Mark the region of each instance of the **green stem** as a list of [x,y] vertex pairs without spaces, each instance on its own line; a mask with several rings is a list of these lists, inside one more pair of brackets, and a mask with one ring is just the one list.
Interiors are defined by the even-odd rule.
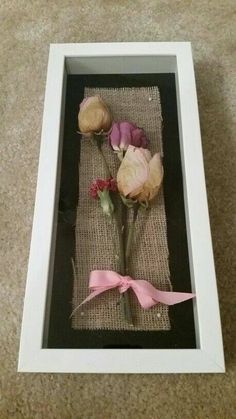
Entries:
[[[114,216],[116,223],[117,229],[119,237],[119,265],[120,263],[119,270],[120,274],[124,276],[126,271],[125,260],[125,238],[124,221],[124,217],[120,217],[122,218],[121,223],[119,223],[118,218]],[[120,301],[121,308],[124,319],[130,324],[133,325],[131,312],[128,292],[126,291],[126,292],[121,294]]]
[[101,156],[103,160],[106,171],[107,178],[108,177],[112,177],[112,175],[107,162],[103,152],[102,148],[98,143],[98,149]]
[[135,223],[137,218],[139,206],[140,205],[136,204],[133,209],[133,218],[131,224],[129,228],[126,247],[125,253],[126,267],[126,272],[127,274],[128,263],[130,255],[132,242],[135,229]]
[[[112,240],[115,256],[115,258],[120,261],[121,261],[120,252],[121,251],[117,249],[117,242],[115,237],[112,233],[111,235]],[[112,226],[115,220],[116,222],[117,220],[115,215],[114,217],[114,213],[110,218],[109,216],[109,223],[111,227],[112,227]],[[119,232],[119,229],[118,230]]]
[[133,323],[131,311],[129,297],[129,292],[128,290],[121,294],[121,298],[120,301],[121,307],[124,317],[127,322],[128,323],[133,326]]
[[[133,209],[133,217],[132,222],[129,229],[126,246],[125,248],[125,241],[123,236],[122,248],[123,254],[122,252],[123,261],[122,265],[124,269],[122,273],[120,274],[127,275],[129,270],[128,267],[128,263],[130,255],[132,242],[135,228],[135,223],[137,218],[139,206],[139,204],[136,204]],[[121,305],[125,318],[128,322],[129,323],[133,325],[132,316],[130,307],[129,296],[129,290],[128,290],[122,294],[121,295]],[[123,222],[125,221],[124,218],[126,218],[127,214],[127,210],[126,206],[125,206],[122,201],[123,217]],[[124,230],[123,228],[123,233],[125,234]]]
[[[131,248],[132,243],[134,234],[135,227],[135,223],[137,218],[138,213],[139,205],[135,205],[134,209],[133,210],[133,219],[129,229],[126,246],[125,251],[125,274],[128,275],[129,271],[129,260]],[[124,307],[128,307],[129,309],[130,310],[128,290],[126,292],[122,294]],[[130,317],[131,315],[131,313],[132,312],[130,312]],[[132,321],[132,317],[131,317],[131,321]]]
[[[115,218],[117,224],[117,228],[119,236],[119,244],[120,252],[119,250],[120,262],[120,274],[125,276],[126,270],[125,245],[125,231],[124,227],[125,217],[122,213],[122,224],[120,228],[116,215]],[[129,324],[133,325],[132,317],[131,312],[129,298],[128,289],[126,292],[121,294],[121,308],[125,319]],[[112,175],[102,149],[102,139],[95,136],[93,136],[92,140],[96,145],[101,157],[102,157],[106,171],[107,177],[112,177]],[[126,208],[122,203],[122,209]]]
[[[126,212],[126,208],[124,204],[122,202],[122,213],[121,220],[122,220],[121,224],[121,228],[118,227],[119,234],[120,252],[120,274],[124,276],[126,273],[126,267],[125,246],[125,230]],[[129,294],[128,289],[127,291],[121,294],[120,302],[123,315],[126,321],[131,325],[133,325],[132,315],[131,311],[129,298]]]
[[102,146],[103,138],[100,136],[95,136],[94,134],[93,139],[93,141],[96,145],[97,147],[104,164],[106,171],[106,176],[108,177],[112,177],[112,175],[106,159],[103,152]]

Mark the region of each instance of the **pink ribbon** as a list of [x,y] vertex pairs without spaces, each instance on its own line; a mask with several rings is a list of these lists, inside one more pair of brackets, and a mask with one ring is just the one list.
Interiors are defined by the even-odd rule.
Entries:
[[92,291],[88,297],[73,311],[72,316],[79,307],[91,300],[100,294],[111,289],[118,288],[119,292],[123,293],[130,288],[133,290],[140,304],[144,309],[148,309],[158,303],[169,305],[173,305],[193,298],[196,294],[191,293],[173,292],[161,291],[156,288],[146,280],[135,280],[128,276],[123,276],[113,271],[105,270],[95,270],[90,273],[89,288]]

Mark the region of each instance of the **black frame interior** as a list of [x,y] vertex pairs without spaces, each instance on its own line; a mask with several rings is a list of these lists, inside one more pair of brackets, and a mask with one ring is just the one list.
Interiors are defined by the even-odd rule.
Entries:
[[74,225],[78,195],[78,164],[80,152],[80,137],[77,132],[77,117],[80,103],[83,99],[85,86],[96,87],[125,87],[158,86],[161,97],[163,124],[163,145],[164,157],[163,162],[165,174],[164,179],[164,192],[167,221],[167,232],[169,252],[169,262],[172,286],[175,291],[191,292],[191,287],[187,241],[180,148],[178,127],[175,76],[173,72],[168,74],[82,75],[68,75],[66,85],[66,96],[61,178],[60,186],[59,213],[56,237],[56,246],[48,335],[45,340],[44,347],[51,348],[163,348],[196,348],[196,344],[193,311],[193,302],[190,300],[180,304],[170,307],[171,331],[123,331],[101,330],[72,330],[70,316],[72,309],[73,276],[71,263],[71,259],[74,255],[75,243]]

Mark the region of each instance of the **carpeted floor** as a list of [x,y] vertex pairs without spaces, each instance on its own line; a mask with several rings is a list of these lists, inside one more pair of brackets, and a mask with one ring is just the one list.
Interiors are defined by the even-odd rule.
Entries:
[[[1,286],[0,290],[1,310],[0,334],[1,356],[0,372],[1,378],[1,418],[61,418],[98,419],[217,418],[236,418],[235,379],[236,362],[235,331],[235,304],[236,192],[235,85],[235,47],[236,7],[234,0],[159,0],[103,0],[71,0],[47,1],[1,0],[0,7],[1,93],[1,208]],[[227,373],[223,375],[95,375],[16,374],[21,319],[33,213],[38,160],[49,42],[136,41],[167,41],[192,40],[197,83],[209,204],[223,328]]]

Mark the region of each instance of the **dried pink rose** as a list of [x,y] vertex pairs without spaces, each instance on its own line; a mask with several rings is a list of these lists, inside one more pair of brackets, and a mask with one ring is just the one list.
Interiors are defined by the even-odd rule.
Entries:
[[129,145],[134,145],[132,146],[138,147],[147,148],[148,144],[148,140],[143,129],[138,127],[134,123],[126,121],[122,121],[118,122],[114,122],[112,126],[111,132],[109,134],[108,139],[110,144],[114,151],[119,152],[117,153],[126,151]]

